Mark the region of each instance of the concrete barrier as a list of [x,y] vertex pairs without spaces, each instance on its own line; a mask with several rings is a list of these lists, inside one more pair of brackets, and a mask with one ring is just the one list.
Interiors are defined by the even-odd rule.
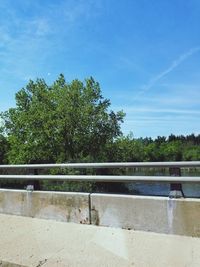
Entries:
[[0,213],[18,215],[32,217],[47,219],[52,219],[60,221],[73,222],[78,223],[89,224],[89,194],[85,193],[58,192],[32,191],[34,192],[23,190],[14,190],[0,189]]
[[135,196],[125,195],[91,194],[91,223],[95,225],[118,227],[126,229],[130,229],[155,232],[160,233],[183,235],[189,236],[200,237],[200,199],[171,199],[164,197]]
[[0,213],[18,215],[46,219],[52,219],[65,222],[71,222],[115,227],[160,233],[182,235],[200,237],[200,199],[170,199],[166,197],[134,196],[126,195],[96,194],[64,192],[54,192],[15,190],[0,189]]

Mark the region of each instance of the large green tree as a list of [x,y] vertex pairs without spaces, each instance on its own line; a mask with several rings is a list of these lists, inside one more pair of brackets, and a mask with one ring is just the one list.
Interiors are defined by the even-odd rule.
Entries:
[[2,118],[4,122],[4,130],[6,134],[10,148],[8,152],[8,159],[10,163],[29,163],[78,161],[89,160],[101,160],[101,153],[107,144],[112,141],[121,134],[120,125],[123,121],[124,115],[123,111],[116,112],[110,111],[110,101],[102,96],[99,84],[92,78],[86,79],[84,83],[78,80],[74,80],[70,83],[66,82],[64,76],[60,75],[56,81],[49,87],[42,78],[35,81],[30,81],[25,88],[22,88],[16,95],[16,107],[10,109],[2,114]]

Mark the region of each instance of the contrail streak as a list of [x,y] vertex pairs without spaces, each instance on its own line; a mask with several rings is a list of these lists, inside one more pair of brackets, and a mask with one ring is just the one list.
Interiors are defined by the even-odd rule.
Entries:
[[184,61],[191,56],[196,53],[200,51],[200,46],[199,46],[191,49],[187,52],[183,54],[177,59],[173,61],[169,68],[168,68],[159,74],[149,81],[149,83],[142,88],[141,92],[144,92],[148,90],[155,85],[158,81],[169,73],[171,72],[177,67]]

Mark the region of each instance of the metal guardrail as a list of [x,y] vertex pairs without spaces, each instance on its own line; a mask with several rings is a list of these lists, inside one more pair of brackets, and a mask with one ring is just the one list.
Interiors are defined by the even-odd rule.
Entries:
[[82,181],[103,182],[157,182],[176,183],[193,183],[200,182],[200,177],[191,177],[169,176],[125,176],[119,175],[121,176],[113,175],[0,175],[0,179],[13,179],[34,180],[39,180],[70,181]]
[[[200,177],[181,177],[181,168],[185,167],[190,168],[195,168],[200,167],[200,161],[182,161],[180,162],[139,162],[109,163],[74,163],[52,164],[46,164],[6,165],[0,165],[0,169],[29,169],[33,170],[34,174],[24,175],[0,175],[0,179],[21,179],[31,181],[35,188],[39,190],[39,180],[72,181],[82,181],[105,182],[163,182],[171,184],[170,190],[171,197],[180,197],[184,196],[182,189],[182,183],[200,183]],[[50,169],[52,168],[71,168],[78,169],[76,168],[86,169],[93,168],[91,169],[108,168],[169,168],[170,176],[146,176],[114,175],[38,175],[37,170],[42,169]]]
[[163,168],[168,167],[200,167],[200,161],[180,161],[176,162],[119,162],[99,163],[71,163],[51,164],[27,164],[21,165],[23,164],[17,165],[0,165],[0,169],[10,169],[19,168],[36,169],[40,169],[61,168],[91,168],[95,169],[102,168],[124,168],[155,167],[159,167]]

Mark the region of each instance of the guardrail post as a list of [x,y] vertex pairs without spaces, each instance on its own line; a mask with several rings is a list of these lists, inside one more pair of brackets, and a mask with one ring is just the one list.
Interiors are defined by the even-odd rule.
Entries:
[[[27,185],[26,189],[30,191],[36,190],[40,190],[40,184],[38,180],[30,180]],[[30,174],[38,175],[38,170],[36,169],[31,169],[30,172]]]
[[[170,186],[170,190],[169,197],[172,198],[180,198],[184,197],[184,194],[182,188],[182,184],[180,183],[171,183]],[[178,167],[171,167],[173,168],[169,168],[169,172],[170,176],[181,176],[181,169]]]

